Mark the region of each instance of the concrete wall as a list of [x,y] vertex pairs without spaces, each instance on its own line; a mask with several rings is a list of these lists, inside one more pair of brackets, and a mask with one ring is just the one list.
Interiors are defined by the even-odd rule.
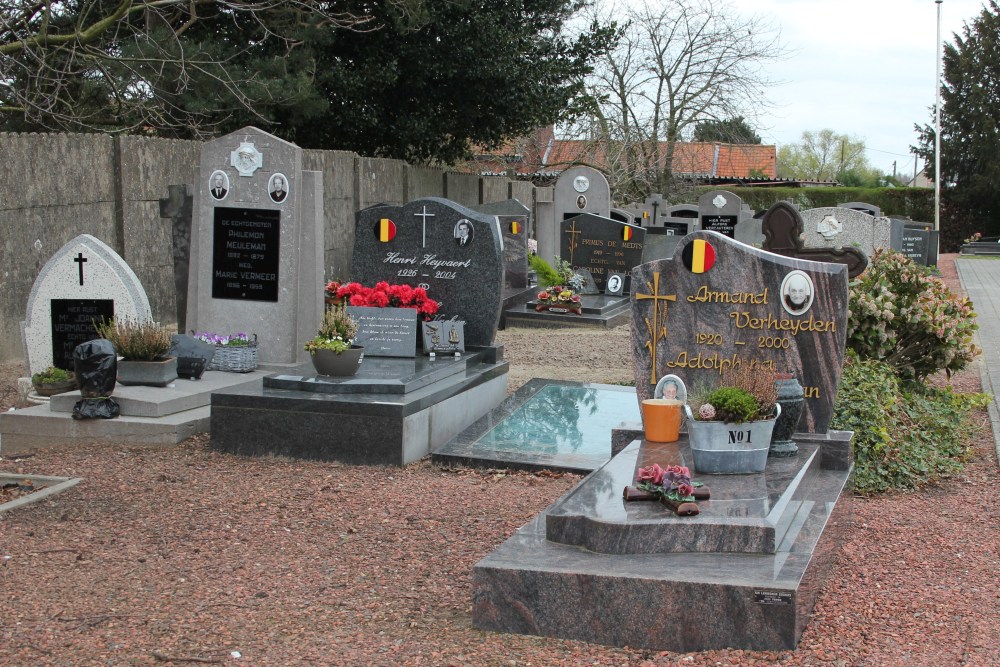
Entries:
[[[126,136],[34,134],[0,134],[0,182],[7,184],[0,192],[0,362],[23,360],[20,329],[31,288],[42,266],[64,244],[81,233],[92,234],[116,250],[136,272],[148,294],[154,317],[165,324],[176,323],[176,293],[173,277],[172,220],[160,217],[160,200],[167,197],[170,185],[187,185],[189,193],[198,193],[200,142]],[[324,264],[326,279],[349,279],[354,240],[354,213],[376,203],[402,204],[422,196],[446,197],[467,206],[514,197],[529,207],[534,207],[533,185],[501,178],[454,173],[435,168],[410,166],[399,160],[360,157],[351,152],[309,150],[303,151],[303,169],[323,173],[325,237]]]

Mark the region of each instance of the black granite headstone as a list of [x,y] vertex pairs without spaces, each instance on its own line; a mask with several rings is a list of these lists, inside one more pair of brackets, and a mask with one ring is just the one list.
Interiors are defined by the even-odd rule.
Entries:
[[52,353],[53,363],[56,367],[70,371],[74,370],[73,350],[81,343],[99,338],[94,323],[114,317],[114,301],[110,299],[51,299],[52,340],[53,348]]
[[214,212],[212,283],[212,298],[224,299],[278,302],[278,278],[280,259],[280,211],[273,210],[215,207]]
[[631,269],[641,263],[646,230],[640,227],[626,224],[591,214],[583,214],[560,223],[560,257],[570,263],[574,269],[580,268],[589,270],[599,291],[604,291],[607,274],[613,271],[626,275],[624,291],[629,293]]
[[504,286],[512,289],[520,289],[528,287],[528,273],[529,269],[527,245],[530,209],[516,199],[484,204],[472,208],[476,211],[497,216],[502,234],[504,246]]
[[484,346],[492,344],[500,317],[503,286],[503,257],[500,233],[496,217],[478,213],[448,200],[437,198],[426,198],[413,201],[401,207],[382,205],[370,207],[357,213],[351,279],[370,287],[379,281],[425,287],[429,297],[439,302],[441,316],[448,318],[455,316],[465,321],[465,343],[470,346]]

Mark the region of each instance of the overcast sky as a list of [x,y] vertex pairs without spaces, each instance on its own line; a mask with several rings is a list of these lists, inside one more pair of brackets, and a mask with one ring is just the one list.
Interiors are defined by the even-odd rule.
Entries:
[[[770,89],[768,97],[777,106],[761,118],[759,132],[765,143],[782,144],[799,142],[803,131],[827,128],[864,139],[871,165],[891,174],[894,159],[899,173],[913,173],[913,157],[908,147],[918,141],[912,125],[932,122],[930,109],[935,101],[936,7],[934,0],[734,0],[733,5],[742,15],[759,14],[779,24],[783,41],[792,53],[782,62],[768,65],[769,78],[786,82]],[[953,42],[953,33],[961,32],[962,24],[979,14],[984,4],[979,0],[944,0],[941,6],[941,42]]]

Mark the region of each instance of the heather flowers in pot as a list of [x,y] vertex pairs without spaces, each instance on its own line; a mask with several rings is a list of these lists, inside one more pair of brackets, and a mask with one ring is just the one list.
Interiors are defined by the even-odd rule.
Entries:
[[735,369],[730,369],[723,373],[722,385],[712,390],[700,389],[692,395],[690,405],[693,418],[699,421],[715,421],[733,423],[741,423],[774,418],[777,399],[777,391],[775,387],[775,371],[761,365],[752,369],[746,366]]
[[314,355],[319,350],[329,350],[339,354],[353,347],[355,337],[357,333],[357,321],[347,313],[345,305],[336,305],[325,311],[324,316],[316,336],[311,340],[305,343],[304,349]]
[[150,320],[140,320],[124,317],[116,317],[96,323],[96,330],[99,336],[110,341],[118,355],[130,361],[155,361],[165,357],[170,347],[170,334],[165,328]]
[[428,296],[425,289],[404,284],[392,285],[384,281],[380,281],[373,287],[366,287],[357,282],[353,282],[342,285],[336,290],[336,296],[346,304],[351,306],[412,308],[418,311],[418,319],[428,321],[438,312],[439,303]]

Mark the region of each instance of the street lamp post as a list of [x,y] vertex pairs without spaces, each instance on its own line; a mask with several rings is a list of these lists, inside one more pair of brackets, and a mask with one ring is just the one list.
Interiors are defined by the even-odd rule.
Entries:
[[941,148],[941,103],[940,99],[941,79],[941,50],[942,46],[941,33],[941,6],[944,0],[935,0],[937,7],[937,31],[936,54],[935,105],[935,214],[934,227],[935,231],[940,231],[940,209],[941,175],[940,158]]

